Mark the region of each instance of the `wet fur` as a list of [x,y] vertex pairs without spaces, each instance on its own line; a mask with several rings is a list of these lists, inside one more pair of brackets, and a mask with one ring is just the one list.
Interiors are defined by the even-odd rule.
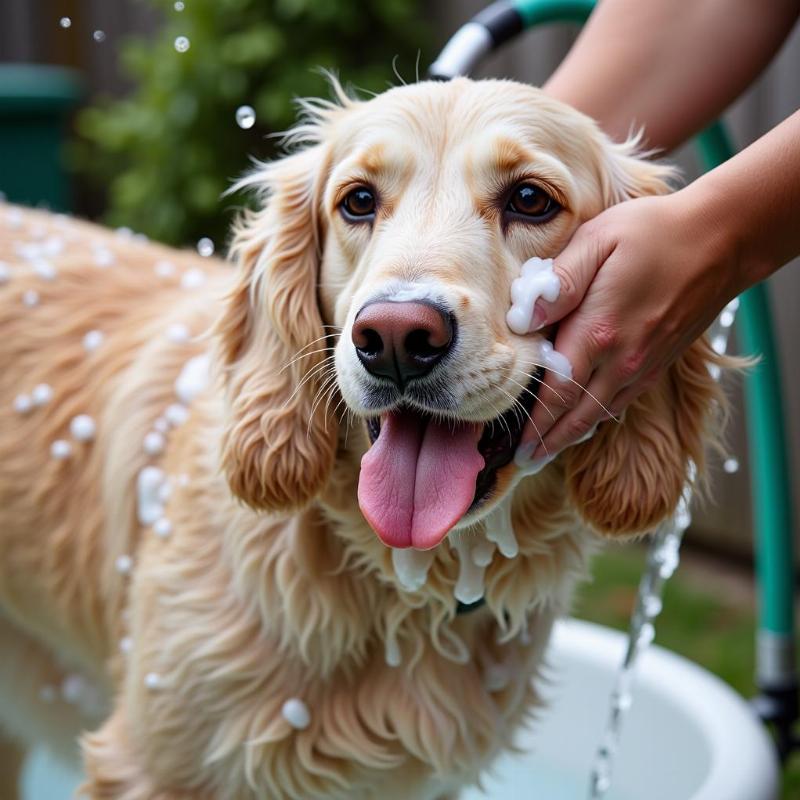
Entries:
[[[636,158],[633,145],[611,145],[588,120],[533,90],[510,82],[456,82],[399,88],[372,100],[314,104],[295,138],[305,144],[296,154],[258,169],[248,181],[263,193],[263,210],[242,218],[232,244],[236,268],[35,211],[23,211],[18,225],[0,207],[0,259],[12,265],[12,280],[0,289],[0,750],[2,797],[13,797],[16,770],[24,750],[41,741],[68,756],[77,755],[75,739],[81,729],[86,796],[100,800],[237,800],[247,798],[440,798],[475,780],[539,702],[534,684],[553,620],[564,611],[599,537],[645,532],[675,508],[690,457],[702,468],[704,439],[718,395],[705,365],[716,357],[702,341],[694,345],[654,390],[631,406],[622,425],[610,424],[515,489],[513,514],[521,552],[513,561],[496,555],[487,572],[487,606],[455,618],[456,555],[445,543],[439,547],[425,587],[410,594],[397,584],[389,553],[365,523],[355,500],[360,457],[368,446],[362,423],[334,411],[339,395],[313,406],[323,385],[324,323],[346,329],[360,295],[399,275],[432,275],[449,292],[466,280],[480,287],[465,306],[463,328],[523,364],[527,345],[502,325],[514,265],[527,254],[555,255],[579,222],[627,196],[665,191],[666,169]],[[408,249],[370,261],[329,210],[330,175],[350,151],[361,119],[377,126],[407,125],[438,158],[485,128],[475,108],[497,118],[530,118],[553,132],[543,140],[574,176],[569,213],[552,229],[486,243],[487,224],[467,221],[451,237],[427,232],[445,258],[404,260]],[[141,440],[174,397],[173,382],[188,357],[213,347],[215,379],[157,458],[145,456]],[[167,510],[174,532],[164,541],[136,522],[135,477],[148,462],[189,480],[174,487]],[[84,719],[65,701],[43,702],[39,691],[77,670],[104,691],[108,708]],[[37,278],[16,254],[19,242],[63,238],[56,281]],[[51,459],[50,442],[68,436],[69,419],[80,412],[92,415],[99,425],[94,443],[77,444],[66,462]],[[56,393],[50,404],[22,416],[12,409],[14,397],[43,381]],[[311,710],[311,726],[297,732],[280,716],[283,701],[301,696]],[[481,245],[492,268],[459,255],[459,236]],[[193,266],[206,270],[208,281],[190,292],[179,287],[180,274]],[[198,338],[173,344],[163,334],[172,322],[185,322]],[[107,333],[103,347],[87,356],[80,339],[92,327]],[[384,652],[389,637],[397,637],[403,658],[400,668],[387,667]],[[100,243],[115,254],[113,267],[94,266],[91,249]],[[487,674],[500,663],[510,668],[506,686],[487,686]],[[165,257],[179,268],[173,278],[154,277],[153,265]],[[123,553],[135,559],[132,576],[119,575],[114,562]],[[29,287],[40,292],[40,305],[27,309],[20,299]],[[514,477],[510,466],[499,473],[498,498]],[[145,688],[149,671],[162,677],[160,689]],[[133,637],[130,655],[118,651],[122,636]],[[495,416],[476,401],[472,418]],[[499,395],[490,399],[501,411],[510,402]],[[338,387],[347,393],[347,375],[339,372]],[[380,148],[369,155],[380,167]]]

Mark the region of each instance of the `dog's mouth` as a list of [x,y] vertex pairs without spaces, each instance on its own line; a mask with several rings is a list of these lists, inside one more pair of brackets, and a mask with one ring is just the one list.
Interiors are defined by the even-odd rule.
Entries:
[[441,417],[402,405],[385,414],[367,419],[367,427],[372,446],[362,460],[358,494],[362,513],[384,543],[395,548],[415,547],[422,550],[435,547],[464,516],[472,513],[485,503],[496,486],[498,470],[510,463],[533,405],[540,375],[536,374],[514,404],[501,415],[485,423],[470,422]]

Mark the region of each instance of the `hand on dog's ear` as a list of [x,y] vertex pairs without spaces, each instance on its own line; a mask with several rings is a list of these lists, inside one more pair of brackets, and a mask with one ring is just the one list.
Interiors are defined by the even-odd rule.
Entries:
[[699,477],[703,475],[706,445],[716,442],[724,400],[720,387],[710,374],[708,367],[710,363],[727,366],[731,365],[712,351],[704,338],[691,346],[665,374],[655,388],[643,394],[629,406],[622,423],[606,422],[592,439],[568,449],[564,455],[568,490],[577,510],[589,525],[604,535],[622,536],[647,533],[673,513],[687,479],[689,462],[695,463]]
[[336,447],[336,424],[324,401],[313,407],[328,374],[321,366],[322,354],[310,352],[324,348],[324,329],[318,305],[317,290],[321,247],[318,214],[326,156],[320,144],[268,165],[247,182],[262,187],[267,198],[264,210],[246,215],[236,230],[231,254],[238,263],[239,277],[216,329],[219,356],[225,381],[226,412],[222,464],[233,493],[256,509],[284,510],[302,507],[322,489],[332,468]]

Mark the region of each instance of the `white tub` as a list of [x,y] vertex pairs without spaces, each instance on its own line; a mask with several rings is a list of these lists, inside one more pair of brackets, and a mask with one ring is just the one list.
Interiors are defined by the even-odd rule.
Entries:
[[[626,721],[609,800],[774,800],[778,797],[779,771],[771,741],[745,701],[716,677],[683,658],[655,646],[644,657],[638,676],[633,707]],[[519,736],[518,744],[531,755],[502,757],[484,783],[486,791],[470,790],[462,793],[460,800],[586,800],[590,765],[605,724],[609,692],[626,643],[622,633],[573,619],[556,626],[547,672],[552,682],[546,692],[551,704],[533,727]],[[26,778],[26,797],[30,800],[50,800],[68,796],[78,777],[61,771],[40,752],[29,763]]]
[[[609,800],[775,800],[779,792],[779,768],[771,740],[747,703],[721,680],[691,662],[662,648],[654,647],[644,655],[638,674],[633,706],[626,720]],[[572,620],[557,625],[549,658],[551,686],[545,692],[551,704],[536,723],[518,737],[518,743],[529,755],[503,757],[484,781],[485,791],[471,790],[462,793],[461,800],[584,800],[588,797],[589,770],[606,721],[608,698],[616,671],[624,653],[626,637],[618,632],[588,623]]]

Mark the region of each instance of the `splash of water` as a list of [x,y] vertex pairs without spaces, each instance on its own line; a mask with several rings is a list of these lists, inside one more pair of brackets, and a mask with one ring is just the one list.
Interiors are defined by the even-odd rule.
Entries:
[[174,47],[176,51],[180,53],[184,53],[188,51],[190,47],[190,41],[188,37],[184,36],[178,36],[174,41]]
[[243,129],[248,129],[252,128],[256,120],[256,113],[252,106],[246,105],[241,105],[236,112],[236,121],[238,126]]
[[[690,464],[688,479],[678,506],[672,518],[658,527],[652,537],[645,570],[641,579],[629,628],[627,649],[610,696],[608,719],[591,771],[589,793],[590,800],[602,800],[611,788],[613,769],[625,718],[632,705],[635,673],[642,656],[655,638],[655,621],[662,609],[665,584],[674,573],[679,564],[680,548],[684,533],[691,523],[690,505],[692,497],[691,487],[696,473],[694,464]],[[723,310],[708,332],[713,349],[720,355],[727,351],[729,333],[740,302],[735,298]],[[724,464],[725,472],[735,472],[739,462],[730,456]],[[712,364],[709,368],[715,379],[719,379],[719,368]]]

